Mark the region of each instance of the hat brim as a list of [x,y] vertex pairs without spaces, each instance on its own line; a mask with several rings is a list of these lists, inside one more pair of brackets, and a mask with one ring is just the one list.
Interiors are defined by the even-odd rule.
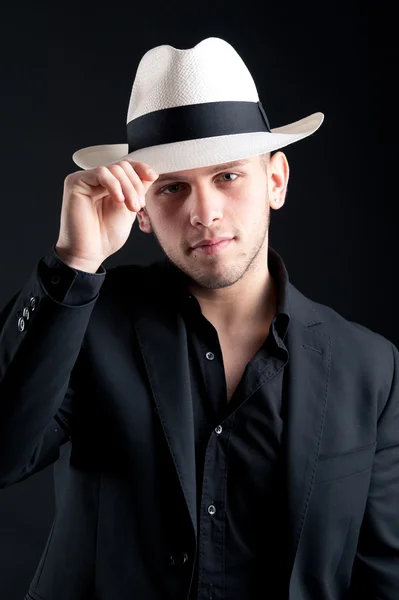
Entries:
[[314,133],[321,125],[324,119],[324,113],[318,112],[287,125],[272,129],[272,132],[256,132],[204,138],[171,143],[144,148],[128,153],[128,144],[97,145],[83,148],[75,152],[72,157],[73,161],[81,168],[85,170],[113,163],[125,159],[147,163],[159,174],[214,165],[258,155],[282,148],[298,141]]

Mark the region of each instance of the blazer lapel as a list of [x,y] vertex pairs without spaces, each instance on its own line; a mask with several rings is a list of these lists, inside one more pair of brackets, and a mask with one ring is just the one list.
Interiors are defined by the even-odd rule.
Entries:
[[197,533],[196,490],[196,474],[194,424],[186,334],[183,320],[172,306],[168,308],[168,303],[158,300],[156,307],[150,303],[140,308],[135,316],[135,325],[145,364],[153,396],[167,442],[172,456],[194,529],[195,537]]
[[287,375],[287,408],[285,430],[285,441],[286,463],[285,478],[288,515],[288,528],[291,554],[289,558],[289,567],[292,568],[300,539],[313,486],[327,405],[332,343],[331,337],[321,328],[322,321],[313,304],[290,283],[290,298],[291,320],[287,332],[286,343],[289,353],[289,371]]

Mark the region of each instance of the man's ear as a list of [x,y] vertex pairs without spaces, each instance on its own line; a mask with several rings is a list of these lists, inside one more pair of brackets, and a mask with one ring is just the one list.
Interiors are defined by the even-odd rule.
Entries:
[[146,207],[143,207],[137,214],[137,218],[139,226],[142,232],[147,233],[153,233],[153,231],[147,211]]
[[279,209],[284,205],[289,177],[289,164],[286,156],[283,152],[279,151],[271,157],[268,166],[269,186],[270,206],[274,209]]

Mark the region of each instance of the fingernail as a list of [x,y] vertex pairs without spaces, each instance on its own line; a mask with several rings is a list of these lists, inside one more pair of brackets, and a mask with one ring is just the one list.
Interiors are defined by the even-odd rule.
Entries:
[[145,196],[140,196],[139,199],[142,207],[146,206],[145,205]]

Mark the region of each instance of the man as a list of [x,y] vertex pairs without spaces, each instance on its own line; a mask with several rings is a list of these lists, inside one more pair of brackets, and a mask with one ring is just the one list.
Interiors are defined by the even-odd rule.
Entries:
[[[399,595],[399,425],[398,350],[390,341],[305,296],[290,282],[282,258],[268,243],[270,212],[283,206],[290,172],[285,154],[277,149],[312,134],[323,122],[320,113],[272,131],[246,67],[229,43],[210,37],[184,52],[165,45],[148,51],[139,65],[128,111],[128,145],[89,147],[75,153],[74,160],[84,169],[66,177],[59,236],[52,253],[40,260],[32,276],[1,312],[0,407],[0,485],[5,488],[55,462],[56,513],[47,544],[26,598],[37,600],[108,600],[115,598],[223,600],[278,598],[294,600],[393,599]],[[147,267],[128,265],[106,270],[101,263],[125,244],[137,215],[141,231],[155,235],[166,258]]]

